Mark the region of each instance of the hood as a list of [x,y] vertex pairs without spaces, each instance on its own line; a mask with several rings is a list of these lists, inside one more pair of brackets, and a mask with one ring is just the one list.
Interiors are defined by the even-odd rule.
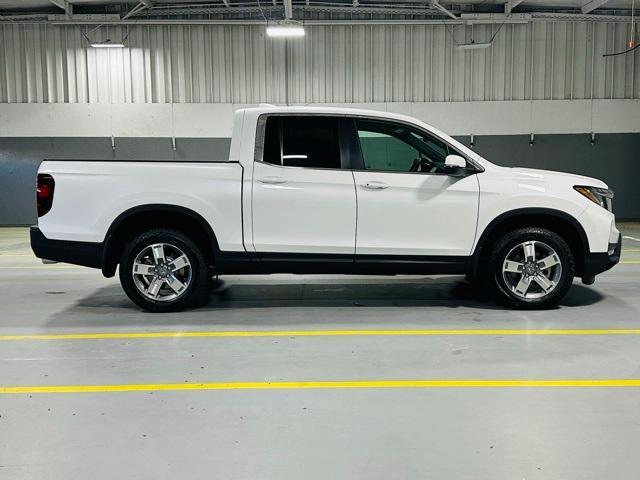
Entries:
[[534,180],[556,180],[577,185],[591,186],[601,188],[608,188],[607,184],[600,180],[590,177],[563,172],[528,168],[512,167],[511,168],[507,167],[510,172],[527,179]]

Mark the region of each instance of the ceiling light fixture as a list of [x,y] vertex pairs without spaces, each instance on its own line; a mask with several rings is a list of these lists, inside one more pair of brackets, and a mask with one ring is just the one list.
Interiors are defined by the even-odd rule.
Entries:
[[124,48],[124,44],[120,42],[113,42],[109,39],[106,40],[102,42],[93,42],[90,44],[92,48]]
[[303,25],[298,22],[290,21],[285,21],[276,24],[268,25],[266,29],[267,36],[274,37],[301,37],[305,36],[305,31]]
[[481,43],[477,43],[471,42],[473,43],[463,44],[458,44],[457,43],[456,48],[460,50],[461,50],[484,49],[489,47],[493,44],[491,42]]
[[455,45],[457,50],[470,50],[485,49],[491,47],[494,40],[501,29],[504,26],[505,22],[502,22],[496,31],[487,42],[477,42],[472,38],[470,43],[458,44],[455,40],[455,38],[452,31],[449,31],[451,35],[453,41]]

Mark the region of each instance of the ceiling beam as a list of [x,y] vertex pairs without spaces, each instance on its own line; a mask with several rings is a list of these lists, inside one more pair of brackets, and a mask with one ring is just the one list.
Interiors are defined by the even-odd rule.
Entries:
[[[552,13],[539,13],[514,14],[510,17],[505,16],[481,18],[470,17],[466,13],[455,19],[437,19],[433,18],[417,20],[397,19],[378,19],[368,20],[362,19],[340,20],[333,19],[315,20],[305,20],[305,25],[343,26],[348,25],[440,25],[487,24],[491,23],[500,24],[519,24],[526,21],[530,22],[579,21],[594,23],[628,23],[632,20],[630,16]],[[264,25],[264,20],[260,19],[230,20],[217,18],[201,19],[182,18],[178,19],[147,17],[149,18],[123,20],[117,15],[90,15],[74,16],[71,20],[61,15],[39,14],[32,14],[6,15],[0,15],[0,26],[10,22],[14,25],[18,23],[25,25],[39,24],[58,25],[91,25],[95,26],[118,25]],[[313,8],[294,6],[294,10],[303,11],[317,11]]]
[[223,3],[226,8],[230,8],[230,1],[228,0],[222,0]]
[[432,8],[434,8],[440,11],[446,15],[454,19],[458,18],[456,15],[440,4],[438,0],[432,0],[431,3]]
[[515,7],[519,5],[524,0],[508,0],[505,4],[505,14],[509,15]]
[[[160,16],[169,17],[175,15],[211,15],[224,14],[229,12],[261,14],[270,13],[272,18],[282,18],[285,1],[271,0],[276,6],[272,6],[270,1],[267,5],[259,6],[247,6],[246,0],[242,2],[236,2],[229,0],[230,7],[228,8],[224,5],[223,0],[217,0],[217,4],[208,4],[201,7],[196,4],[187,4],[183,7],[179,7],[180,4],[169,4],[145,1],[149,4],[145,10],[139,1],[129,12],[123,12],[122,16],[128,20],[132,18],[139,18],[144,11],[144,16]],[[290,0],[292,5],[291,12],[292,18],[300,12],[329,13],[350,13],[390,15],[432,15],[442,12],[453,19],[459,18],[451,12],[445,9],[438,9],[429,3],[423,8],[417,8],[400,6],[396,7],[382,6],[378,7],[358,0],[358,6],[354,8],[352,0],[345,4],[325,4],[304,0],[310,4],[302,3],[294,3]]]
[[122,17],[123,20],[127,19],[132,16],[137,14],[149,8],[153,5],[153,1],[151,0],[140,0],[139,3],[126,14]]
[[71,3],[70,3],[66,0],[49,0],[50,2],[51,3],[63,10],[68,17],[72,16],[73,11],[73,7]]
[[607,0],[590,0],[583,4],[581,8],[583,14],[587,14],[603,5],[609,1]]

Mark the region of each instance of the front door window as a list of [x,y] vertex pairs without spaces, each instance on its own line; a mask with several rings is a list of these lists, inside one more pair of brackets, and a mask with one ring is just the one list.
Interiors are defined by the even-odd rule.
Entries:
[[445,160],[448,154],[456,152],[451,151],[447,144],[432,136],[401,124],[375,120],[363,120],[357,119],[356,125],[362,153],[365,170],[393,172],[409,172],[439,174],[445,172]]

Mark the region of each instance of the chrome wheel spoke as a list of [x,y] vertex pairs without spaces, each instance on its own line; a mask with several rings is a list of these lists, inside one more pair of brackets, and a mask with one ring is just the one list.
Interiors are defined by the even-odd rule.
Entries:
[[523,275],[522,275],[519,282],[518,283],[515,287],[515,292],[522,296],[526,295],[527,292],[531,283],[531,278],[527,276]]
[[503,272],[516,273],[522,273],[523,271],[524,265],[521,263],[513,261],[505,260],[504,264],[503,265]]
[[533,279],[544,291],[546,293],[550,291],[555,287],[555,283],[544,276],[544,275],[540,274],[533,277]]
[[526,261],[531,261],[535,260],[536,254],[536,249],[534,240],[523,244],[524,253],[524,257]]
[[145,264],[140,262],[136,262],[134,263],[133,272],[134,274],[147,275],[155,275],[154,269],[155,269],[154,265]]
[[560,263],[560,261],[557,255],[557,254],[554,253],[538,261],[538,267],[542,270],[546,270]]
[[190,265],[190,263],[186,255],[181,255],[181,256],[177,258],[168,264],[171,268],[174,271],[179,270],[184,267]]
[[164,263],[165,262],[165,258],[164,245],[162,244],[156,244],[151,246],[151,248],[153,255],[156,264]]
[[159,278],[155,277],[154,277],[146,291],[147,294],[151,297],[156,298],[164,282],[165,281]]
[[167,283],[176,294],[180,294],[186,287],[183,283],[174,276],[172,275],[171,275],[166,279]]

